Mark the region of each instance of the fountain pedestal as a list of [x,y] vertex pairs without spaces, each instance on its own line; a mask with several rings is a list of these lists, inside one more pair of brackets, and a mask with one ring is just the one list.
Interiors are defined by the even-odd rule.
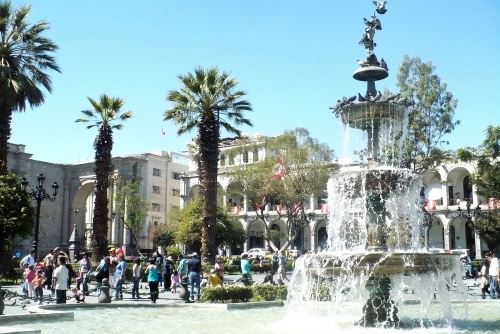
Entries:
[[398,310],[390,296],[391,286],[391,279],[388,277],[371,277],[367,282],[365,287],[370,291],[370,296],[363,308],[363,315],[358,324],[365,327],[374,327],[381,324],[387,327],[396,327],[399,325]]

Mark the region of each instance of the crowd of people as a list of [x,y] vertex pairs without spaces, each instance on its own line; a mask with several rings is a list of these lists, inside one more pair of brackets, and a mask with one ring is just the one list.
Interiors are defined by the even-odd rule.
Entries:
[[[66,303],[68,298],[67,291],[71,291],[72,297],[77,302],[83,302],[90,292],[89,284],[92,280],[96,282],[98,294],[109,294],[114,287],[114,296],[103,296],[100,301],[123,300],[123,291],[127,267],[124,254],[121,248],[110,247],[108,256],[104,256],[96,268],[92,270],[88,252],[81,252],[77,265],[78,269],[70,263],[68,255],[58,247],[50,250],[46,257],[35,259],[34,249],[20,261],[23,269],[23,291],[26,296],[42,303],[45,288],[55,295],[57,303]],[[196,252],[186,256],[180,255],[177,261],[169,255],[156,252],[146,259],[138,257],[133,259],[132,274],[132,287],[131,291],[132,299],[140,299],[139,289],[143,276],[149,287],[151,303],[155,303],[159,295],[159,288],[163,286],[163,291],[169,291],[174,294],[184,290],[178,288],[184,283],[188,295],[186,299],[193,301],[200,299],[202,288],[206,286],[222,286],[224,282],[224,264],[220,255],[216,257],[214,266],[206,272],[203,271],[200,256]],[[241,256],[241,281],[246,285],[253,284],[252,273],[252,261],[258,263],[258,271],[265,274],[263,283],[274,284],[284,284],[289,280],[286,275],[286,258],[282,252],[275,252],[270,260],[272,264],[271,269],[264,270],[264,256],[251,260],[245,252]],[[73,280],[76,284],[71,288]]]

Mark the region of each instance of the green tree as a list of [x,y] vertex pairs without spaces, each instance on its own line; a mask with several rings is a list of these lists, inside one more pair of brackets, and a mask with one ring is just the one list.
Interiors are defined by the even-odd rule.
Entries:
[[10,258],[13,243],[17,237],[26,237],[32,233],[33,229],[33,209],[31,205],[31,197],[27,192],[22,190],[20,182],[17,176],[12,173],[4,175],[0,175],[0,263],[0,276],[5,270],[9,269],[7,265]]
[[493,212],[493,213],[482,215],[476,218],[474,222],[474,226],[478,233],[484,240],[487,244],[489,249],[492,250],[496,249],[500,242],[500,214],[497,212]]
[[122,179],[118,179],[117,182],[118,185],[115,200],[117,204],[117,213],[121,221],[126,227],[130,231],[133,243],[133,245],[137,245],[138,240],[137,238],[143,228],[147,214],[148,203],[142,197],[140,193],[140,184],[136,179],[126,182]]
[[[201,231],[203,223],[203,215],[202,202],[200,197],[194,197],[187,205],[187,206],[173,215],[172,220],[176,222],[174,230],[176,242],[184,244],[192,249],[199,250],[202,246]],[[245,240],[245,234],[241,225],[235,217],[228,213],[221,207],[217,205],[217,213],[216,217],[217,227],[217,231],[215,243],[216,247],[225,247],[232,248],[241,245]]]
[[179,75],[179,79],[182,83],[182,88],[178,90],[172,90],[168,93],[167,100],[173,103],[172,107],[164,113],[164,120],[171,120],[179,126],[177,133],[180,135],[189,132],[196,127],[198,133],[195,142],[198,150],[195,159],[198,165],[198,173],[200,181],[200,193],[202,200],[203,214],[201,255],[205,259],[214,260],[216,253],[216,217],[217,183],[220,133],[220,126],[228,132],[240,136],[241,132],[236,126],[253,124],[243,116],[243,112],[252,110],[250,103],[242,99],[247,93],[236,89],[238,82],[230,77],[228,72],[219,72],[218,68],[205,69],[198,67],[191,73],[184,75]]
[[122,113],[121,109],[124,103],[123,99],[110,97],[104,94],[100,96],[98,101],[88,98],[93,109],[81,111],[87,117],[78,119],[74,122],[90,123],[87,128],[97,127],[98,133],[94,142],[95,154],[96,192],[94,207],[94,212],[92,228],[92,262],[97,263],[107,252],[107,247],[108,243],[107,239],[108,223],[108,203],[107,192],[110,182],[110,174],[112,171],[111,153],[113,145],[113,130],[118,130],[122,128],[122,124],[114,124],[115,122],[124,121],[134,116],[130,111]]
[[8,141],[11,134],[11,120],[13,111],[23,112],[26,107],[26,101],[32,108],[41,105],[44,101],[43,88],[51,93],[51,78],[45,71],[50,70],[61,72],[52,54],[57,50],[57,46],[49,39],[42,35],[50,28],[47,22],[41,21],[31,25],[26,20],[31,10],[31,6],[24,6],[14,9],[10,1],[0,1],[0,8],[0,175],[7,174]]
[[324,192],[328,178],[334,169],[332,162],[334,156],[333,152],[326,144],[320,143],[310,135],[306,129],[299,128],[292,131],[288,131],[277,137],[269,139],[262,144],[270,155],[265,159],[255,163],[237,166],[230,174],[231,178],[241,185],[249,203],[249,207],[254,208],[258,217],[265,227],[265,238],[273,250],[278,250],[265,214],[266,204],[280,205],[283,210],[277,210],[279,218],[285,218],[287,227],[286,233],[287,237],[286,243],[280,247],[282,251],[292,245],[302,228],[310,222],[304,207],[308,204],[312,194],[318,195]]
[[417,172],[422,172],[439,163],[446,157],[446,153],[441,149],[441,145],[449,143],[444,140],[445,135],[451,133],[459,122],[454,120],[455,109],[457,102],[452,93],[447,90],[447,85],[434,73],[435,69],[431,62],[422,62],[419,57],[411,57],[405,56],[400,66],[397,81],[402,99],[409,102],[408,125],[408,132],[406,141],[404,145],[402,154],[405,167],[410,168]]
[[160,246],[167,247],[173,246],[175,243],[175,236],[174,229],[168,224],[162,224],[158,226],[152,231],[151,236],[150,236],[153,242],[154,247]]

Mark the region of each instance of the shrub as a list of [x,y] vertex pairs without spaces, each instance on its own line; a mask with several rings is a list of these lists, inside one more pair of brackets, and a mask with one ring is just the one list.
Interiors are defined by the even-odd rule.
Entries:
[[265,301],[286,300],[287,294],[287,290],[286,286],[261,285],[247,286],[249,287],[244,286],[230,285],[232,286],[212,287],[206,287],[202,292],[201,301],[205,302],[234,303],[238,303],[252,301]]
[[167,255],[168,256],[172,256],[174,260],[174,262],[177,261],[177,260],[182,253],[182,252],[177,246],[173,245],[168,247],[167,247],[165,251]]
[[252,297],[252,288],[233,285],[234,286],[212,287],[207,287],[203,289],[201,297],[201,301],[206,302],[224,302],[222,303],[228,302],[235,303],[244,302],[248,302]]
[[253,296],[252,301],[269,301],[282,300],[286,300],[287,294],[287,286],[283,285],[260,284],[252,286],[253,292]]

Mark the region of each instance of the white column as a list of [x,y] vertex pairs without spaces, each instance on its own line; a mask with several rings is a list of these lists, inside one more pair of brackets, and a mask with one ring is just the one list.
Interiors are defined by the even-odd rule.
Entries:
[[223,206],[224,209],[227,209],[227,194],[224,192],[222,196]]
[[446,209],[448,206],[449,201],[448,192],[448,187],[447,182],[444,182],[442,185],[443,201],[443,205]]
[[246,215],[247,214],[248,208],[248,203],[247,196],[245,193],[244,196],[243,207],[243,211]]
[[443,220],[444,234],[444,246],[445,250],[450,250],[449,230],[450,228],[450,220],[446,218],[446,222],[445,220]]
[[314,210],[315,208],[315,197],[313,193],[310,197],[310,201],[309,206],[310,204],[310,210]]

